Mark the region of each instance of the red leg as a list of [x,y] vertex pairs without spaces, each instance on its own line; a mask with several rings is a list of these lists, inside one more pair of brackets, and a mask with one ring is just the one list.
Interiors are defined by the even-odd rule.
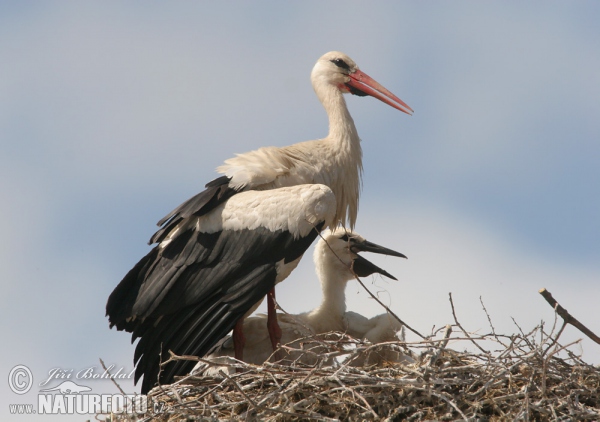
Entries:
[[239,360],[243,360],[243,352],[245,344],[245,337],[243,331],[243,319],[239,319],[234,327],[232,337],[233,337],[234,351],[234,357]]
[[277,319],[275,299],[275,288],[272,288],[267,295],[268,314],[267,315],[267,325],[273,350],[275,351],[277,347],[280,342],[282,336],[282,332]]

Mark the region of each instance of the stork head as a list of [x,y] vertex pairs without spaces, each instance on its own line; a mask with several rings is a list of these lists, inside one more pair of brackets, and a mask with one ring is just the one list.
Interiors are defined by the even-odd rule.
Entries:
[[332,231],[328,230],[321,233],[322,237],[316,245],[314,255],[314,259],[317,270],[320,274],[329,274],[332,278],[347,281],[354,278],[354,274],[360,277],[365,277],[375,273],[378,273],[392,279],[396,280],[396,278],[381,268],[372,263],[360,255],[359,252],[369,252],[406,258],[403,254],[368,241],[357,233],[341,228]]
[[372,96],[389,105],[407,114],[412,115],[413,111],[408,105],[380,84],[365,73],[361,71],[353,60],[343,53],[335,51],[327,53],[319,58],[312,71],[311,76],[312,83],[315,90],[320,97],[321,93],[321,86],[333,86],[343,93],[349,93],[360,96]]

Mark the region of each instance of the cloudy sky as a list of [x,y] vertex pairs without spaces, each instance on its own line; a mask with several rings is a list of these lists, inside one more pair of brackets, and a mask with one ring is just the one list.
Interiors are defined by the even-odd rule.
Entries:
[[[214,169],[231,155],[269,145],[282,146],[327,135],[327,119],[310,86],[309,73],[316,59],[329,50],[341,50],[416,111],[411,118],[369,97],[347,99],[363,142],[365,175],[357,231],[370,240],[405,253],[410,259],[370,257],[400,280],[366,279],[367,285],[404,320],[424,334],[453,321],[447,294],[452,293],[460,322],[471,332],[486,333],[491,330],[480,303],[481,296],[498,333],[517,333],[513,319],[527,332],[544,319],[549,330],[555,315],[537,291],[544,286],[587,327],[600,334],[597,305],[600,294],[600,56],[600,5],[594,2],[527,4],[517,1],[432,3],[422,2],[179,2],[0,2],[0,179],[2,232],[0,318],[3,340],[1,364],[3,379],[17,363],[30,367],[35,385],[26,395],[16,396],[3,381],[1,415],[7,415],[7,403],[36,403],[39,385],[53,368],[76,371],[93,366],[100,373],[98,358],[131,371],[133,350],[128,334],[109,329],[104,310],[107,297],[128,270],[150,249],[146,244],[159,219],[217,175]],[[318,305],[320,294],[309,251],[301,265],[278,291],[279,303],[289,312],[302,312]],[[369,316],[383,312],[356,283],[348,284],[348,308]],[[600,346],[586,339],[575,349],[590,363],[600,364]],[[117,391],[108,381],[86,381],[96,393]],[[565,343],[584,337],[570,326],[561,338]],[[60,418],[22,416],[18,420],[56,420]],[[121,383],[127,391],[139,391],[129,382]]]

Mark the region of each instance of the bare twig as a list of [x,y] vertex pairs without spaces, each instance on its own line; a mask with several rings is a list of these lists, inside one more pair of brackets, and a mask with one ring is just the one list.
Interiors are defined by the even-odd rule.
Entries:
[[550,292],[547,289],[543,288],[538,291],[544,298],[555,310],[563,319],[567,323],[572,325],[583,333],[596,343],[600,344],[600,337],[599,337],[586,327],[574,317],[555,300]]
[[421,334],[416,330],[411,327],[405,322],[398,317],[391,309],[380,300],[369,290],[358,276],[354,273],[356,279],[359,283],[367,292],[370,296],[374,299],[391,315],[399,322],[405,326],[409,330],[423,339],[427,338]]
[[487,318],[494,337],[497,341],[505,347],[507,346],[500,340],[500,339],[496,334],[491,318],[484,304],[482,297],[481,296],[479,297],[481,305]]
[[451,325],[446,325],[443,341],[439,344],[437,349],[436,349],[435,353],[433,353],[427,365],[428,366],[430,366],[434,365],[444,349],[445,349],[449,341],[451,333],[452,333],[452,329]]
[[489,353],[489,352],[482,348],[477,342],[473,340],[469,334],[462,326],[459,322],[457,318],[451,292],[449,292],[449,299],[451,306],[453,317],[456,324],[462,331],[469,340],[480,350],[484,353]]
[[[113,377],[110,377],[111,380],[115,386],[116,386],[123,396],[126,396],[126,394],[119,384],[116,381]],[[108,369],[105,364],[101,358],[99,358],[99,360],[103,369],[110,375],[110,373]]]
[[551,338],[551,342],[550,343],[543,352],[542,355],[543,356],[554,346],[560,337],[562,333],[568,324],[565,320],[563,323],[561,327],[555,336]]

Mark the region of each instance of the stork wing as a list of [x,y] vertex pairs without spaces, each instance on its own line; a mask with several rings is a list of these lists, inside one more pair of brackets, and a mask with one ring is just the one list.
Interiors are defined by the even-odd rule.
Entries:
[[242,189],[234,189],[229,187],[230,178],[226,176],[222,176],[206,184],[206,189],[184,202],[159,221],[156,225],[162,226],[150,239],[149,244],[158,243],[162,241],[181,221],[193,216],[201,216],[206,214],[216,208]]
[[292,265],[307,249],[323,227],[331,222],[335,209],[335,199],[330,189],[323,185],[302,185],[266,191],[251,191],[238,194],[206,215],[182,219],[157,246],[130,271],[110,295],[107,306],[110,325],[133,333],[132,339],[141,338],[136,348],[134,359],[137,363],[136,381],[144,374],[142,392],[147,392],[156,382],[171,383],[175,375],[184,375],[194,367],[193,363],[182,361],[171,363],[163,368],[159,378],[160,361],[168,359],[168,349],[179,355],[188,354],[203,356],[224,336],[232,329],[236,322],[280,280],[279,274],[287,274],[286,264]]

